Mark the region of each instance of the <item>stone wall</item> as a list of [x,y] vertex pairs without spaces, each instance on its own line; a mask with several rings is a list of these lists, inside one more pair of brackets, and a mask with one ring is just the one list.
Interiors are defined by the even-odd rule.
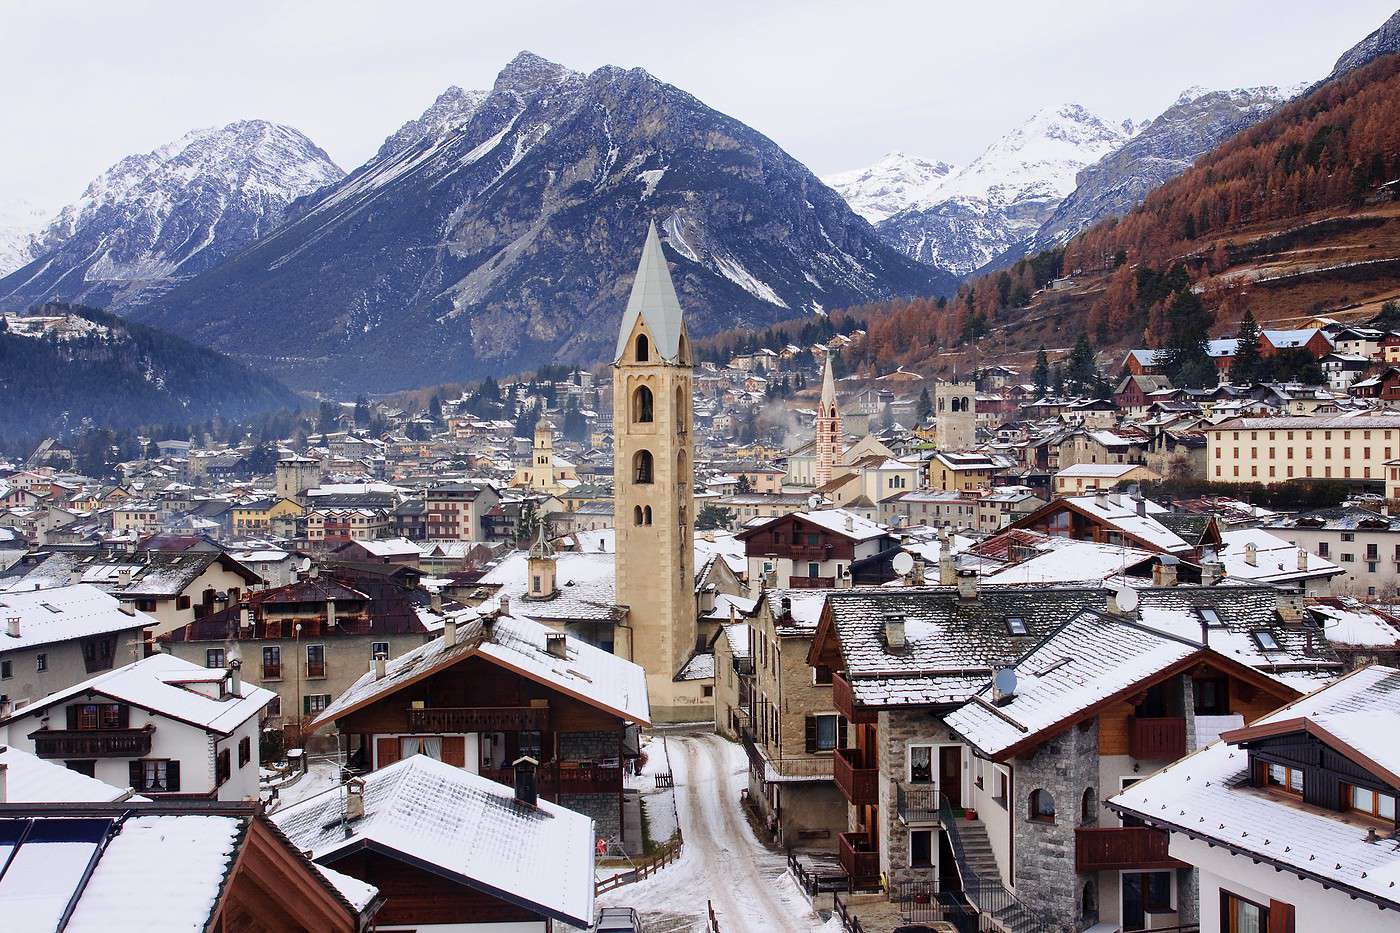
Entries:
[[[1091,787],[1097,800],[1103,797],[1098,775],[1098,729],[1096,720],[1087,728],[1074,727],[1042,745],[1029,755],[1016,758],[1013,787],[1014,799],[1010,801],[1015,847],[1014,887],[1020,899],[1046,912],[1059,929],[1080,929],[1081,894],[1085,882],[1096,878],[1075,874],[1075,830],[1081,823],[1081,804],[1085,790]],[[1056,811],[1053,823],[1029,819],[1031,794],[1038,789],[1052,794]]]
[[880,739],[878,754],[881,869],[893,883],[909,880],[926,880],[937,875],[938,845],[933,845],[933,868],[909,868],[909,830],[898,817],[896,783],[904,781],[908,773],[908,743],[948,743],[954,740],[950,731],[943,723],[941,716],[926,710],[880,712],[878,728]]
[[608,839],[620,838],[622,829],[621,816],[621,803],[618,794],[560,794],[558,801],[559,805],[592,818],[595,822],[595,835]]
[[614,731],[588,731],[586,732],[563,732],[558,734],[559,759],[564,760],[587,760],[620,757],[621,733]]

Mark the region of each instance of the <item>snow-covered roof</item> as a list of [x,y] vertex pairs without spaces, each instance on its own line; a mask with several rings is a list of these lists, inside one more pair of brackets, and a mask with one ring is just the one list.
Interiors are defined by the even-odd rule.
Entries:
[[[1340,566],[1262,529],[1249,528],[1222,531],[1222,547],[1217,550],[1217,558],[1222,565],[1226,576],[1251,582],[1282,583],[1311,578],[1336,576],[1345,572]],[[1250,545],[1254,548],[1254,564],[1248,561]]]
[[419,556],[421,552],[419,545],[404,538],[388,538],[386,539],[360,540],[352,542],[362,548],[371,555],[378,557],[400,557]]
[[[1192,546],[1160,521],[1158,517],[1170,511],[1152,500],[1137,500],[1132,497],[1106,494],[1067,497],[1063,500],[1089,515],[1112,525],[1142,542],[1159,548],[1168,553],[1177,553],[1191,550]],[[1140,501],[1144,514],[1137,513]]]
[[271,818],[298,849],[309,851],[313,859],[334,862],[336,853],[368,843],[481,891],[581,928],[592,924],[594,899],[594,822],[588,817],[540,798],[534,806],[515,800],[513,788],[422,755],[415,755],[364,776],[364,817],[345,824],[345,791],[336,787],[275,813]]
[[864,518],[855,512],[844,509],[822,509],[794,512],[792,516],[819,526],[837,534],[859,541],[869,540],[889,533],[887,526]]
[[[1222,740],[1140,781],[1109,800],[1110,805],[1166,829],[1186,832],[1324,885],[1400,909],[1400,856],[1393,845],[1369,842],[1362,826],[1338,813],[1281,801],[1267,790],[1250,786],[1247,752]],[[1256,721],[1249,729],[1292,720],[1312,721],[1356,751],[1396,773],[1400,765],[1394,737],[1400,729],[1400,671],[1375,664],[1356,671]]]
[[1048,536],[1036,544],[1039,553],[1019,562],[991,572],[983,577],[983,582],[990,584],[1015,584],[1086,583],[1102,581],[1157,557],[1156,553],[1136,548],[1061,537]]
[[1079,463],[1064,468],[1058,471],[1056,476],[1070,478],[1080,477],[1091,478],[1119,478],[1135,470],[1145,468],[1140,464],[1113,464]]
[[1323,597],[1308,601],[1307,609],[1319,623],[1329,641],[1335,644],[1354,647],[1380,648],[1392,650],[1400,648],[1400,618],[1380,608],[1363,604],[1351,598],[1337,597]]
[[312,724],[319,728],[351,711],[472,656],[478,656],[628,720],[644,724],[650,720],[644,669],[632,662],[565,634],[566,658],[557,657],[547,650],[547,637],[557,632],[521,614],[529,609],[515,609],[515,615],[498,615],[498,600],[476,609],[454,613],[457,623],[456,643],[448,646],[441,636],[387,662],[385,674],[379,679],[369,670],[339,696]]
[[[79,584],[46,589],[0,592],[0,653],[99,635],[157,625],[157,620],[139,611],[124,609],[118,599],[92,585]],[[18,637],[9,634],[9,621],[12,617],[19,620]]]
[[377,887],[322,865],[313,863],[314,867],[323,877],[350,905],[358,913],[362,913],[375,899],[380,894]]
[[[127,703],[223,735],[228,735],[259,712],[277,696],[272,692],[243,680],[238,694],[219,700],[217,682],[228,674],[222,669],[208,669],[168,654],[156,654],[100,674],[16,710],[5,722],[13,724],[76,697],[91,693]],[[197,685],[206,687],[210,696],[196,689]]]
[[525,615],[541,619],[607,621],[620,617],[615,592],[615,552],[577,551],[562,551],[555,554],[557,595],[547,600],[530,601],[524,598],[529,591],[528,555],[527,551],[517,550],[505,556],[480,579],[482,585],[500,587],[499,593],[508,597]]
[[1014,664],[1016,685],[1014,697],[993,705],[994,696],[990,682],[969,703],[945,717],[945,721],[985,755],[995,757],[1028,738],[1060,724],[1095,705],[1197,653],[1202,646],[1152,630],[1140,624],[1096,612],[1082,613]]
[[120,788],[71,770],[60,763],[51,762],[19,749],[0,745],[0,767],[4,768],[6,779],[5,803],[52,803],[117,801],[130,798],[132,794],[130,787]]
[[678,682],[713,679],[715,670],[714,657],[713,653],[703,652],[692,656],[676,676]]

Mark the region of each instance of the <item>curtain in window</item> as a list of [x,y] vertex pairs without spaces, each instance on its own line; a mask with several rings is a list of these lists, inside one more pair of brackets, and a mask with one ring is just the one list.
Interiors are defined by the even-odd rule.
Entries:
[[438,737],[405,737],[400,740],[401,757],[406,758],[416,754],[423,754],[436,760],[442,760],[442,739]]

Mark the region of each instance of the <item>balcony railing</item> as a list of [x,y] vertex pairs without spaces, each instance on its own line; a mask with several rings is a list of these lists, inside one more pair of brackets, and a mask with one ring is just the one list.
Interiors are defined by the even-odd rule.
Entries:
[[1159,870],[1177,867],[1182,864],[1168,855],[1169,835],[1164,831],[1142,826],[1130,827],[1088,827],[1075,829],[1075,859],[1077,872],[1132,870]]
[[874,804],[878,797],[878,770],[867,760],[867,756],[859,749],[837,749],[833,757],[833,776],[837,785],[850,803],[857,806]]
[[[537,771],[536,779],[538,794],[554,801],[563,794],[621,793],[623,786],[621,763],[614,760],[592,761],[574,761],[552,762],[542,766]],[[500,783],[512,786],[515,780],[513,767],[500,768],[481,768],[480,775]]]
[[545,731],[549,729],[549,707],[514,706],[510,707],[433,708],[408,709],[408,727],[410,732],[433,733]]
[[834,588],[836,579],[832,576],[819,576],[815,577],[791,575],[788,580],[789,588],[796,589],[803,589],[814,588],[819,589]]
[[842,868],[846,872],[851,889],[864,889],[878,886],[880,872],[879,855],[867,833],[843,833],[838,835],[838,860]]
[[922,825],[937,824],[939,820],[939,796],[934,785],[911,785],[900,783],[896,785],[896,807],[899,818],[906,825]]
[[776,546],[777,551],[783,556],[795,560],[825,560],[830,556],[831,550],[830,546],[819,545],[815,546],[807,545],[789,545],[785,547]]
[[873,711],[857,708],[851,684],[842,674],[834,673],[832,681],[833,702],[837,710],[851,723],[873,723],[877,721],[877,714]]
[[1132,757],[1142,760],[1174,761],[1186,753],[1186,736],[1185,719],[1181,717],[1133,717],[1130,730],[1130,753]]
[[35,754],[41,758],[78,759],[107,758],[139,758],[149,754],[154,726],[131,729],[89,730],[39,730],[29,735],[35,744]]

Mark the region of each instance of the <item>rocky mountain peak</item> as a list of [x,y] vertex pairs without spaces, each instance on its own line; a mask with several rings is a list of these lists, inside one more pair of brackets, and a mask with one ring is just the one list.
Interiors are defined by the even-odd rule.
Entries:
[[913,205],[929,200],[940,184],[957,170],[949,162],[926,160],[895,149],[867,168],[837,173],[824,177],[823,182],[841,194],[857,213],[872,223],[877,223]]
[[417,118],[406,122],[382,144],[375,157],[381,159],[413,146],[426,139],[433,140],[466,124],[472,117],[486,97],[488,92],[478,90],[466,91],[455,85],[449,87],[437,97],[432,105]]
[[572,78],[581,77],[578,73],[529,51],[521,51],[499,72],[491,93],[512,92],[522,97],[527,97]]
[[1327,79],[1335,78],[1364,65],[1385,54],[1400,51],[1400,10],[1391,15],[1382,25],[1340,56]]

